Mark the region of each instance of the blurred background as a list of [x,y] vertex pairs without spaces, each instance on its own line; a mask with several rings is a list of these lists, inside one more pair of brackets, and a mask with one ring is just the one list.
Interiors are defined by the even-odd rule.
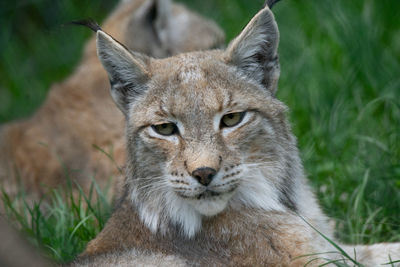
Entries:
[[[290,107],[289,117],[298,140],[306,171],[326,213],[335,219],[338,235],[341,240],[354,243],[370,243],[380,241],[400,241],[400,0],[302,0],[282,0],[273,8],[281,33],[280,49],[281,73],[278,97]],[[90,17],[100,22],[112,11],[117,1],[69,0],[54,1],[46,0],[2,0],[0,6],[0,123],[27,117],[35,111],[44,100],[51,84],[67,77],[79,61],[84,43],[92,34],[88,29],[63,25],[72,20]],[[213,19],[225,30],[228,41],[238,34],[248,21],[262,6],[263,0],[180,0],[185,4],[205,16]],[[71,257],[53,255],[49,248],[50,256],[62,261]],[[48,240],[38,240],[47,244]]]

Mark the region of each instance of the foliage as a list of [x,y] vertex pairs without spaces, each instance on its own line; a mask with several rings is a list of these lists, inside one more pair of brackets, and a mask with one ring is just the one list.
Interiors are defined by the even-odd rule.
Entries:
[[25,234],[32,243],[43,248],[43,249],[49,257],[59,262],[67,262],[73,260],[79,253],[83,251],[87,243],[94,238],[103,227],[109,216],[111,211],[109,198],[106,189],[101,190],[94,181],[87,197],[79,187],[78,193],[73,193],[72,187],[70,182],[67,188],[55,189],[47,196],[50,201],[35,203],[27,203],[23,191],[13,200],[3,190],[1,196],[1,201],[7,216],[16,228]]

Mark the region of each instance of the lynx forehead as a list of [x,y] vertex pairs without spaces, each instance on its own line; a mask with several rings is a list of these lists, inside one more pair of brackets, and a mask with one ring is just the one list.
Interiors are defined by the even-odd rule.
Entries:
[[196,58],[192,56],[188,56],[187,58],[183,58],[181,63],[182,65],[178,74],[177,75],[177,80],[179,80],[183,83],[188,83],[198,81],[202,79],[205,79],[205,73],[198,65]]
[[[204,114],[226,111],[231,111],[249,108],[262,108],[258,99],[262,96],[267,98],[269,94],[258,85],[253,84],[240,75],[235,72],[235,68],[227,65],[218,60],[221,56],[218,52],[211,52],[209,56],[195,59],[193,58],[196,54],[182,55],[175,60],[158,60],[150,64],[153,73],[152,80],[147,85],[148,94],[141,101],[137,101],[134,106],[131,114],[142,111],[143,107],[154,106],[160,110],[168,109],[172,114],[176,115],[181,110],[180,116],[184,116],[191,113],[196,113],[197,117]],[[200,114],[193,109],[200,109],[204,112]],[[133,119],[142,119],[138,116],[132,116]],[[224,76],[219,74],[224,71]],[[270,98],[271,102],[276,101]]]

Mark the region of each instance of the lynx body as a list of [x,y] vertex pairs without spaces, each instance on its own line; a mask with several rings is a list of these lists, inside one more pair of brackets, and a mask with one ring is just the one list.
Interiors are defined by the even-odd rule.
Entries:
[[[182,54],[167,59],[154,59],[128,50],[103,31],[97,31],[98,56],[110,76],[112,98],[125,116],[128,157],[123,195],[103,231],[89,243],[86,250],[76,264],[94,262],[101,264],[101,259],[110,259],[117,265],[133,255],[133,264],[146,258],[155,265],[162,265],[163,258],[175,261],[177,265],[246,266],[299,266],[324,264],[330,259],[351,262],[338,253],[328,253],[336,250],[316,229],[334,241],[333,232],[327,218],[321,210],[306,180],[294,137],[285,116],[287,107],[275,97],[280,70],[277,53],[279,34],[274,17],[269,8],[265,7],[250,22],[237,38],[232,41],[226,50],[215,50]],[[347,253],[367,266],[375,266],[400,257],[400,244],[379,244],[374,246],[343,246]]]

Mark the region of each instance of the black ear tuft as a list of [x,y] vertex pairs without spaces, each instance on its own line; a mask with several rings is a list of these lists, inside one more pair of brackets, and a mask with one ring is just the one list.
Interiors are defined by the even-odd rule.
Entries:
[[276,3],[280,1],[281,0],[266,0],[264,3],[263,7],[267,6],[271,9],[275,4]]
[[129,113],[129,104],[135,97],[139,95],[147,88],[146,84],[149,78],[147,67],[149,60],[147,56],[136,53],[130,51],[120,43],[114,39],[109,35],[101,30],[98,30],[96,34],[97,54],[101,62],[108,74],[111,85],[111,95],[117,105],[127,117]]
[[95,32],[96,32],[102,29],[101,28],[96,21],[90,18],[88,18],[88,19],[72,21],[68,24],[80,25],[85,26],[89,28]]

